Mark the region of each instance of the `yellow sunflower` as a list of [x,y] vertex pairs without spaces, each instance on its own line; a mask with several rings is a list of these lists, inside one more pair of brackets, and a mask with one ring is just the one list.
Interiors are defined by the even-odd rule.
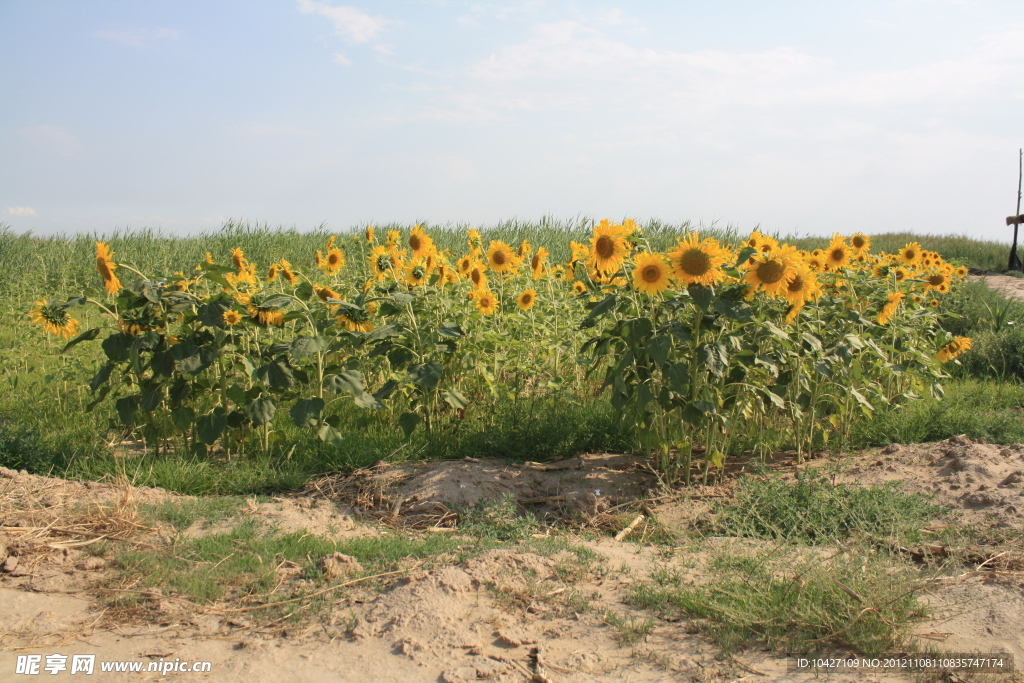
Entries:
[[484,315],[493,315],[498,309],[498,300],[494,293],[489,290],[478,291],[475,299],[478,312]]
[[410,286],[421,286],[425,284],[429,278],[427,268],[422,260],[411,260],[406,267],[404,273],[404,281]]
[[500,274],[511,274],[518,266],[518,259],[510,246],[502,241],[496,240],[492,240],[489,245],[487,253],[487,264],[490,269]]
[[893,292],[888,295],[887,301],[882,307],[877,317],[878,324],[883,326],[888,324],[897,311],[900,302],[905,298],[905,294],[901,292]]
[[899,250],[898,256],[901,262],[905,265],[912,266],[917,264],[921,257],[922,250],[918,242],[907,243],[902,249]]
[[908,269],[901,267],[896,267],[892,272],[896,281],[901,282],[905,280],[910,276],[910,272]]
[[954,274],[956,278],[962,279],[966,277],[969,272],[967,266],[960,266],[954,269]]
[[870,251],[871,242],[869,237],[860,232],[855,232],[850,238],[849,242],[852,249],[856,254],[861,254]]
[[358,310],[347,307],[339,310],[341,311],[335,318],[336,323],[353,332],[371,332],[374,328],[371,318],[372,311],[362,308]]
[[531,258],[530,265],[532,278],[535,282],[543,277],[545,270],[545,263],[548,257],[548,250],[543,246],[538,248]]
[[807,269],[796,269],[794,275],[787,285],[784,293],[785,297],[792,305],[801,307],[808,301],[818,297],[821,291],[821,286],[817,279],[817,275],[814,272]]
[[639,291],[651,295],[656,295],[669,288],[671,281],[671,268],[663,255],[643,252],[634,259],[635,268],[632,273],[634,287]]
[[585,244],[574,241],[570,241],[571,256],[570,261],[570,266],[578,262],[586,262],[590,257],[590,248]]
[[933,298],[929,301],[929,305],[931,308],[936,309],[939,307],[940,303],[938,299]]
[[325,257],[321,257],[320,252],[317,252],[317,266],[324,272],[331,275],[335,274],[343,268],[345,264],[345,259],[344,254],[340,248],[334,247],[329,248]]
[[96,242],[96,263],[97,269],[103,280],[105,288],[108,294],[115,295],[119,293],[122,287],[120,282],[115,273],[117,265],[111,261],[114,254],[110,250],[109,246],[102,242]]
[[266,278],[266,282],[274,282],[278,276],[279,268],[278,264],[271,264],[268,269],[268,272]]
[[374,227],[371,225],[367,225],[364,232],[364,237],[365,241],[369,243],[373,243],[375,239],[374,236]]
[[483,291],[488,289],[488,283],[485,268],[482,264],[474,264],[469,273],[468,278],[471,282],[474,290],[478,290]]
[[729,249],[722,247],[713,237],[700,240],[698,232],[690,232],[677,241],[677,248],[667,253],[674,276],[684,284],[698,284],[709,286],[717,284],[727,277],[722,267],[733,255]]
[[944,272],[938,271],[934,271],[924,277],[924,292],[927,293],[933,289],[942,292],[947,291],[949,286],[949,278]]
[[392,274],[392,270],[394,265],[392,254],[386,246],[378,245],[374,245],[367,259],[369,270],[377,281],[382,281]]
[[601,273],[614,273],[620,268],[629,251],[629,247],[618,226],[609,226],[605,220],[601,225],[595,227],[591,241],[591,253],[587,265]]
[[431,252],[435,249],[432,238],[417,223],[410,234],[408,244],[411,251],[411,259],[421,259]]
[[851,248],[841,236],[835,233],[829,246],[824,252],[824,260],[827,267],[831,270],[838,271],[847,266],[850,262]]
[[242,317],[237,311],[229,310],[223,313],[223,317],[224,323],[228,326],[234,326],[238,324],[242,321]]
[[955,358],[970,349],[972,345],[972,339],[967,337],[957,337],[941,349],[937,355],[938,362],[946,362]]
[[584,295],[587,291],[587,286],[581,281],[575,280],[572,285],[574,292],[578,295]]
[[517,298],[517,306],[520,310],[527,311],[531,309],[536,302],[537,292],[533,289],[527,289],[520,294]]
[[240,271],[244,269],[247,262],[244,256],[243,250],[240,248],[233,248],[230,250],[231,260],[236,269]]
[[56,303],[50,303],[45,299],[35,302],[35,306],[31,309],[30,314],[32,323],[41,326],[44,332],[65,339],[71,338],[77,334],[79,322],[70,316],[66,307]]
[[469,255],[465,255],[456,260],[456,268],[459,275],[463,277],[467,277],[474,264],[473,258]]
[[787,246],[773,253],[762,254],[753,258],[753,263],[749,262],[743,266],[748,270],[743,280],[751,287],[750,296],[760,290],[771,296],[784,296],[790,283],[798,271],[800,264],[799,255],[793,247]]

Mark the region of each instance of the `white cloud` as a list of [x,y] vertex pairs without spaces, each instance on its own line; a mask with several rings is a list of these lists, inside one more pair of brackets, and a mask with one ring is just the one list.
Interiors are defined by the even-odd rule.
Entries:
[[835,62],[788,46],[749,52],[715,50],[681,51],[639,47],[576,22],[568,21],[538,25],[529,40],[503,48],[467,68],[462,83],[414,111],[403,112],[398,118],[433,118],[452,121],[484,121],[508,118],[531,112],[583,112],[589,110],[643,114],[678,129],[680,125],[724,126],[745,116],[772,113],[798,118],[813,106],[837,116],[854,108],[885,110],[905,105],[966,108],[986,98],[1024,99],[1024,30],[1014,29],[987,36],[953,57],[912,68],[868,71],[850,70]]
[[354,63],[347,57],[341,53],[333,53],[333,61],[344,66],[350,66]]
[[318,14],[327,18],[334,24],[336,32],[354,43],[365,43],[373,40],[384,27],[387,21],[380,17],[374,17],[350,6],[333,6],[325,2],[315,2],[311,0],[296,0],[299,10],[306,14]]
[[178,30],[170,28],[162,28],[150,29],[134,27],[130,28],[106,30],[93,33],[93,37],[124,44],[133,47],[140,48],[149,47],[155,42],[166,40],[176,40],[180,35]]
[[30,207],[20,206],[15,207],[7,207],[7,213],[12,216],[20,216],[25,217],[36,216],[37,214],[36,210]]
[[67,127],[50,125],[38,125],[21,129],[27,136],[43,142],[50,150],[64,156],[76,156],[81,149],[81,145],[77,137]]

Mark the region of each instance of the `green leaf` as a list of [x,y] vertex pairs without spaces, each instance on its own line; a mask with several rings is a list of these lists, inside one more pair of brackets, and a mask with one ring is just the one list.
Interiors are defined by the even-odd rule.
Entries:
[[400,306],[404,306],[408,304],[413,302],[416,298],[415,294],[399,292],[392,295],[392,300]]
[[103,365],[90,382],[90,389],[94,394],[99,387],[106,384],[115,366],[111,361]]
[[247,404],[243,409],[244,413],[254,425],[261,426],[271,422],[276,411],[277,407],[272,397],[262,397],[254,400]]
[[742,322],[747,322],[753,319],[753,310],[746,302],[729,300],[721,298],[717,298],[714,302],[713,307],[716,312],[727,318]]
[[236,384],[232,384],[225,392],[227,398],[237,405],[243,405],[246,401],[246,390],[242,387]]
[[409,438],[417,426],[421,422],[421,418],[415,412],[405,412],[397,419],[406,437]]
[[216,300],[198,307],[198,316],[201,323],[208,327],[225,328],[224,313],[231,310],[231,306],[228,302],[221,300]]
[[375,392],[373,392],[373,396],[379,400],[383,401],[390,397],[393,392],[400,386],[399,382],[393,380],[389,380]]
[[378,410],[386,408],[374,395],[364,391],[358,394],[353,394],[353,400],[356,405],[362,408],[370,410]]
[[223,407],[218,406],[211,412],[200,417],[196,422],[197,433],[203,443],[211,447],[219,438],[227,427],[227,417],[226,412]]
[[328,348],[328,342],[324,337],[320,336],[309,337],[303,336],[298,336],[292,341],[290,349],[292,357],[296,359],[301,359],[315,354],[324,351]]
[[459,391],[452,389],[442,393],[442,397],[453,409],[465,409],[469,404],[469,400]]
[[177,404],[188,398],[192,393],[192,388],[187,379],[183,377],[177,377],[169,392],[169,398],[172,404]]
[[785,403],[784,399],[774,392],[769,390],[761,390],[762,395],[763,393],[764,398],[776,406],[780,408],[785,408]]
[[272,362],[257,369],[256,374],[259,379],[269,384],[272,388],[281,389],[290,389],[295,383],[295,378],[291,367],[287,364],[287,360],[282,356]]
[[360,394],[365,393],[363,378],[360,372],[346,369],[341,371],[337,374],[327,376],[324,381],[324,389],[332,394],[347,393],[354,396]]
[[703,311],[707,311],[715,299],[715,291],[713,287],[701,285],[696,283],[688,285],[687,290],[697,306]]
[[747,246],[740,250],[734,267],[737,268],[741,267],[748,259],[758,253],[757,249],[751,246]]
[[609,294],[605,299],[593,305],[588,315],[581,324],[581,329],[585,329],[593,326],[598,318],[613,310],[617,302],[617,298],[615,294]]
[[443,376],[443,366],[437,361],[432,361],[428,363],[413,365],[409,367],[409,373],[411,381],[425,388],[432,388],[436,386]]
[[780,339],[785,340],[789,340],[789,336],[786,332],[779,328],[770,321],[766,320],[763,323],[765,327],[767,327],[772,334]]
[[662,372],[670,387],[678,394],[685,394],[690,382],[688,365],[684,362],[678,362],[673,364],[665,366]]
[[164,394],[161,386],[156,389],[142,393],[140,405],[141,409],[146,412],[152,412],[163,402]]
[[100,328],[92,328],[78,335],[67,343],[63,348],[61,352],[62,354],[67,352],[72,347],[84,341],[90,341],[96,338],[100,332]]
[[720,469],[724,467],[725,461],[725,454],[717,449],[712,449],[705,454],[705,460],[715,467]]
[[302,300],[307,301],[311,299],[314,293],[311,283],[304,281],[297,286],[294,291],[296,297]]
[[404,332],[404,328],[400,325],[394,324],[388,324],[375,329],[365,337],[366,341],[376,341],[390,337],[399,336]]
[[443,337],[462,337],[466,336],[466,332],[458,325],[445,325],[437,328],[437,333]]
[[139,396],[136,395],[119,398],[114,404],[120,420],[123,425],[130,425],[134,422],[133,417],[139,405]]
[[289,412],[295,424],[300,427],[314,426],[318,423],[320,414],[325,405],[324,400],[318,397],[299,399],[292,407]]
[[131,337],[122,333],[116,333],[106,338],[101,344],[103,350],[109,360],[119,362],[128,360],[129,349],[132,341]]
[[195,421],[195,414],[192,408],[185,406],[181,406],[171,411],[171,420],[175,427],[180,431],[185,432],[190,429]]
[[292,303],[292,297],[283,295],[279,295],[270,298],[262,303],[261,306],[268,308],[281,309],[285,308]]
[[343,443],[343,440],[341,435],[335,428],[328,424],[324,424],[317,430],[317,435],[320,440],[336,447],[341,447]]
[[668,335],[658,335],[648,339],[645,345],[645,349],[647,353],[659,367],[664,366],[667,362],[672,346],[672,338]]

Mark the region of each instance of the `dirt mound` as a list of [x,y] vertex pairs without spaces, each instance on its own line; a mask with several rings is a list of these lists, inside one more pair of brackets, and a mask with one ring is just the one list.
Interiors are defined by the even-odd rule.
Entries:
[[478,504],[500,502],[508,496],[518,503],[561,518],[601,513],[624,502],[642,498],[657,487],[658,479],[649,469],[646,459],[634,456],[600,454],[543,464],[537,463],[509,464],[498,460],[473,458],[437,463],[404,463],[397,465],[384,463],[343,476],[326,477],[307,485],[307,492],[327,497],[380,519],[412,528],[456,526],[462,512]]
[[973,441],[965,436],[957,436],[935,444],[892,445],[878,452],[859,456],[838,480],[870,486],[899,480],[901,491],[934,495],[937,503],[951,507],[968,521],[997,526],[1019,526],[1024,520],[1024,445],[999,446],[986,443],[984,439]]

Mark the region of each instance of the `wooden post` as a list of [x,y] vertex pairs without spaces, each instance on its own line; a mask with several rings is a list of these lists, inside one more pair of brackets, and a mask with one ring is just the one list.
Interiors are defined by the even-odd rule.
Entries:
[[1023,270],[1021,261],[1017,254],[1017,249],[1018,227],[1024,220],[1021,214],[1020,208],[1021,202],[1022,178],[1024,178],[1024,148],[1019,150],[1019,173],[1017,207],[1016,215],[1005,218],[1008,227],[1011,223],[1014,227],[1014,235],[1009,259],[1008,270],[1013,271],[1019,271]]

